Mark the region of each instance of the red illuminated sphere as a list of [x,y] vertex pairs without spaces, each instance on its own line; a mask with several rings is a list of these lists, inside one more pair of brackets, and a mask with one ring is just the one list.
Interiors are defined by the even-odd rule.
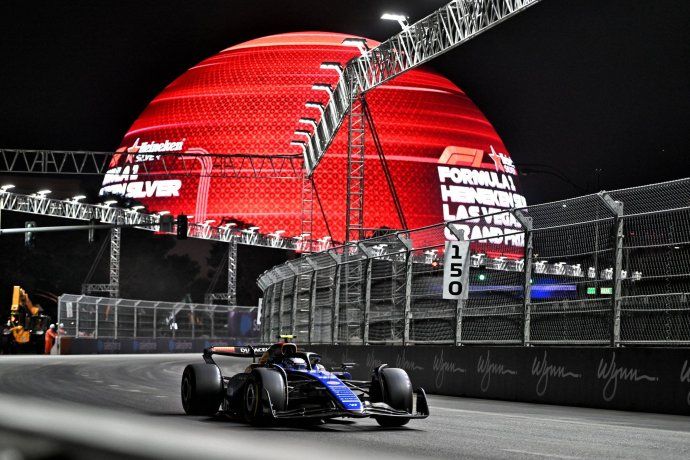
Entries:
[[[298,122],[301,117],[320,118],[319,109],[304,107],[307,101],[328,102],[328,93],[311,89],[314,82],[336,84],[337,72],[319,67],[322,62],[346,62],[359,54],[358,49],[342,45],[345,35],[320,31],[277,35],[256,39],[226,49],[191,68],[165,88],[149,105],[131,127],[122,142],[121,149],[150,142],[162,143],[168,141],[171,151],[233,154],[249,153],[270,156],[302,153],[299,147],[290,145],[291,140],[301,140],[294,133],[296,129],[312,129]],[[438,73],[425,68],[408,72],[367,94],[367,99],[409,228],[420,227],[444,221],[444,215],[438,167],[439,159],[449,146],[487,154],[482,167],[494,167],[487,155],[492,152],[501,152],[508,158],[505,146],[490,123],[461,89]],[[263,234],[283,229],[286,235],[298,235],[301,230],[301,182],[297,180],[214,178],[210,179],[183,178],[179,192],[156,197],[156,191],[131,184],[126,188],[152,211],[167,210],[172,213],[193,215],[195,220],[238,221],[258,226]],[[327,222],[334,240],[343,241],[345,231],[347,128],[345,123],[315,173],[315,181],[323,210],[315,203],[313,238],[328,235]],[[366,186],[364,226],[370,228],[401,228],[373,141],[368,135],[366,146]],[[147,178],[141,175],[121,181],[142,182]],[[112,166],[125,165],[121,155]],[[103,186],[112,185],[113,181],[107,177]],[[368,39],[370,48],[379,44]],[[194,160],[201,172],[201,161]],[[147,167],[155,166],[154,158]]]

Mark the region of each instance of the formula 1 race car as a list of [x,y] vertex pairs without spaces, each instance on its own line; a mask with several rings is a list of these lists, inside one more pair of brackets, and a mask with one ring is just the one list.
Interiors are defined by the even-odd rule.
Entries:
[[[286,338],[284,342],[277,343],[269,347],[212,347],[204,350],[203,357],[205,363],[189,364],[183,372],[181,387],[182,406],[188,415],[214,415],[219,412],[255,425],[263,425],[282,420],[324,421],[338,417],[355,418],[373,417],[381,426],[394,427],[405,425],[412,419],[428,417],[429,411],[425,392],[420,387],[413,392],[409,377],[403,369],[391,368],[384,364],[373,370],[371,381],[353,380],[348,370],[355,364],[345,362],[340,371],[330,372],[320,363],[321,357],[315,353],[298,351],[297,346]],[[212,358],[217,355],[252,358],[253,362],[244,372],[230,377],[223,376],[219,367]],[[261,356],[259,363],[254,362],[257,356]]]

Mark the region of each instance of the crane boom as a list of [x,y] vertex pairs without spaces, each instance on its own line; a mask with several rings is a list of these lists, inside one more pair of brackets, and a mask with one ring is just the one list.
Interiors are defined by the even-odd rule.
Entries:
[[454,0],[409,27],[362,55],[349,61],[332,93],[328,104],[304,152],[306,172],[311,175],[335,137],[354,99],[405,72],[423,64],[458,46],[492,27],[542,0]]

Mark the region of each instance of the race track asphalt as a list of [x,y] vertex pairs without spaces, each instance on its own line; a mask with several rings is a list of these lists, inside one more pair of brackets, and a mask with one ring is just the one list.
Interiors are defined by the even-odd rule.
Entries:
[[[200,355],[172,355],[56,356],[0,356],[0,428],[21,423],[10,416],[10,412],[26,415],[25,424],[32,424],[31,416],[40,421],[37,433],[46,425],[64,433],[74,433],[74,443],[82,438],[123,448],[123,453],[182,458],[231,458],[230,451],[240,458],[251,458],[241,452],[252,452],[255,459],[273,455],[286,458],[521,458],[690,458],[690,421],[689,417],[436,396],[429,396],[431,416],[425,420],[414,420],[404,428],[382,430],[373,420],[342,421],[314,426],[281,426],[269,428],[256,428],[225,419],[185,416],[180,403],[179,388],[182,370],[189,362],[201,362]],[[237,358],[218,358],[225,374],[241,371],[248,362]],[[335,449],[324,457],[324,450]]]

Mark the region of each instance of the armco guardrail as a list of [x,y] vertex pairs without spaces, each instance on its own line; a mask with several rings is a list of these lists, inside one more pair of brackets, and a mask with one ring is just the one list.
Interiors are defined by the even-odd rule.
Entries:
[[64,332],[60,333],[65,338],[87,339],[200,339],[225,340],[234,339],[241,340],[258,338],[257,307],[195,304],[109,298],[67,294],[60,296],[58,303],[58,322],[63,324]]
[[[257,281],[263,292],[262,339],[268,341],[280,333],[299,335],[301,341],[319,344],[572,344],[690,344],[690,178],[657,184],[589,195],[563,201],[506,210],[473,206],[456,208],[468,214],[464,219],[414,230],[403,231],[303,256],[265,272]],[[471,254],[470,289],[467,301],[442,300],[443,253],[445,241],[469,235]],[[446,191],[451,204],[455,194],[463,195],[463,202],[483,188],[451,186]],[[492,192],[498,206],[504,206],[500,192]],[[491,179],[477,176],[476,181]]]

